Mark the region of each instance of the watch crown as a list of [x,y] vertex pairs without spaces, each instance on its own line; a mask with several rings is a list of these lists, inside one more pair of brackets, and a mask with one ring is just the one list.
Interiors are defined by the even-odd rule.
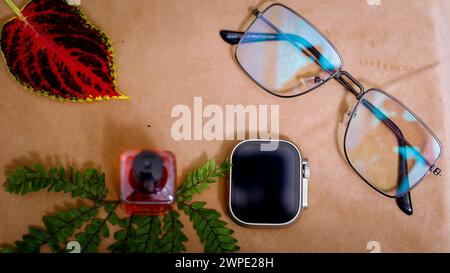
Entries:
[[310,175],[310,165],[308,160],[304,160],[302,163],[303,171],[303,178],[301,179],[302,195],[302,208],[307,209],[308,207],[308,187]]
[[303,163],[303,177],[306,179],[310,179],[310,164],[308,160],[304,160]]

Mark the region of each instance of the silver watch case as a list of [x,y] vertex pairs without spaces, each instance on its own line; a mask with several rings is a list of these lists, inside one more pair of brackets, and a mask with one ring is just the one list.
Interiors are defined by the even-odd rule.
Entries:
[[[308,160],[303,158],[301,152],[293,143],[283,140],[276,140],[256,139],[244,141],[235,146],[230,156],[231,167],[230,168],[228,188],[228,206],[229,212],[234,221],[243,226],[256,227],[284,227],[294,223],[308,206],[308,184],[310,176],[310,168]],[[268,164],[272,167],[271,160],[286,162],[288,168],[272,168],[265,166]],[[283,197],[285,195],[290,197],[288,213],[285,215],[284,209],[274,209],[285,207]],[[268,182],[264,181],[264,186],[259,187],[258,181],[253,181],[253,179],[261,179],[261,177],[270,177]],[[283,183],[282,194],[277,192],[277,187],[273,188],[275,184],[271,185],[272,181],[275,183]],[[256,165],[260,162],[261,158],[263,163],[261,167],[257,166],[247,167],[254,161]],[[267,204],[266,200],[272,200],[269,209],[264,208]],[[267,149],[268,144],[275,145],[276,149]],[[274,172],[276,177],[285,177],[278,179],[272,179]],[[255,202],[255,196],[259,196],[260,200]],[[286,173],[281,171],[278,169],[287,169]],[[279,166],[276,161],[272,166]],[[280,215],[280,219],[275,219]],[[286,159],[283,159],[285,154]]]

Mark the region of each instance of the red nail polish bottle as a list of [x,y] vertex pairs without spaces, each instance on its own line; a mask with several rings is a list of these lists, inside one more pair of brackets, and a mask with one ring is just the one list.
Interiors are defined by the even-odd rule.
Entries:
[[121,196],[121,200],[129,215],[163,215],[172,210],[172,206],[175,200],[176,176],[176,161],[175,157],[171,152],[165,151],[147,151],[132,150],[124,152],[121,156],[120,170]]

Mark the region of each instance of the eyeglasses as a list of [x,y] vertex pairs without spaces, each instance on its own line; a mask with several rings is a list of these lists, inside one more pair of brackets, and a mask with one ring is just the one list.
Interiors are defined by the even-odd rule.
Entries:
[[442,145],[435,135],[415,114],[399,101],[382,90],[374,89],[366,90],[363,85],[347,72],[342,70],[343,60],[338,51],[322,33],[298,13],[281,4],[273,4],[263,11],[255,10],[256,18],[246,32],[240,32],[224,30],[220,32],[221,36],[227,43],[235,45],[235,56],[238,63],[251,79],[268,92],[279,97],[290,98],[305,94],[321,86],[331,79],[335,79],[356,96],[358,103],[351,112],[344,137],[344,150],[346,158],[350,165],[359,176],[372,187],[383,195],[397,199],[397,204],[408,215],[412,215],[412,207],[410,191],[420,183],[430,172],[436,175],[441,175],[441,169],[435,165],[442,153]]

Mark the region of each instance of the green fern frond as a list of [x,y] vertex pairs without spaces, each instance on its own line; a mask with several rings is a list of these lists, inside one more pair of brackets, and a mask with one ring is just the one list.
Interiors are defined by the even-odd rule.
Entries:
[[213,160],[211,160],[199,168],[194,171],[188,173],[186,180],[182,184],[177,191],[177,201],[190,202],[193,195],[201,192],[208,188],[210,184],[217,182],[219,178],[225,177],[225,174],[229,171],[230,165],[229,161],[227,160],[221,163],[219,167],[216,167],[216,162]]
[[15,247],[9,246],[4,247],[0,248],[0,254],[14,253],[18,253],[18,251]]
[[217,253],[236,252],[241,248],[236,244],[237,240],[232,235],[234,231],[227,227],[227,223],[221,220],[220,221],[221,214],[213,209],[203,208],[207,204],[203,202],[195,202],[191,204],[183,203],[178,204],[179,208],[185,212],[193,223],[193,226],[204,245],[204,251],[208,253]]
[[[113,253],[125,253],[132,252],[133,247],[132,243],[136,235],[136,230],[134,226],[134,221],[135,216],[130,216],[132,217],[128,217],[121,219],[116,223],[122,228],[114,234],[114,238],[116,241],[111,245],[107,248]],[[111,223],[114,225],[116,224]]]
[[117,217],[114,211],[120,203],[118,202],[108,203],[108,206],[105,205],[105,211],[107,215],[104,219],[96,218],[90,221],[90,222],[86,227],[84,231],[79,233],[74,236],[80,244],[82,253],[94,253],[98,251],[98,247],[102,238],[107,238],[110,234],[107,222],[109,222],[111,217]]
[[[92,206],[81,205],[77,208],[59,211],[55,214],[43,217],[44,228],[29,228],[29,234],[23,236],[21,241],[15,241],[15,247],[4,246],[0,249],[0,253],[9,253],[16,252],[29,253],[40,252],[42,247],[47,244],[53,252],[66,252],[65,246],[70,239],[74,237],[81,244],[81,252],[97,252],[99,244],[103,238],[109,237],[110,233],[108,225],[117,225],[121,228],[114,235],[115,242],[107,248],[112,252],[129,252],[150,253],[183,252],[187,250],[184,244],[188,239],[182,231],[184,227],[179,219],[180,215],[177,211],[173,210],[162,218],[158,216],[133,216],[120,219],[116,212],[121,201],[105,201],[108,191],[105,184],[105,176],[94,169],[88,169],[83,172],[71,168],[67,171],[63,168],[51,168],[47,170],[41,164],[36,164],[31,167],[18,168],[8,176],[6,190],[11,193],[24,194],[46,189],[50,192],[68,192],[73,196],[94,201]],[[176,201],[178,208],[186,213],[189,217],[204,246],[205,252],[234,252],[239,250],[236,239],[232,236],[233,232],[224,221],[220,220],[220,213],[212,209],[205,208],[205,203],[198,202],[190,203],[194,194],[199,193],[208,188],[210,183],[215,183],[229,171],[230,164],[227,160],[217,167],[215,161],[211,160],[197,170],[190,172],[184,183],[178,188]],[[106,216],[102,218],[97,217],[101,207],[105,210]]]
[[59,211],[52,215],[43,217],[43,222],[46,229],[31,227],[29,229],[29,234],[23,236],[22,241],[15,241],[16,248],[18,252],[27,253],[36,253],[40,252],[41,246],[48,245],[53,252],[61,252],[61,245],[65,245],[70,237],[72,237],[76,229],[81,227],[92,218],[96,216],[98,212],[98,206],[89,207],[81,204],[78,208]]
[[67,173],[63,167],[55,168],[51,168],[47,171],[41,164],[37,163],[30,167],[26,166],[15,170],[7,177],[7,182],[6,191],[12,193],[25,195],[26,194],[39,191],[47,188],[49,192],[60,192],[71,193],[72,197],[79,197],[83,199],[98,200],[102,200],[107,197],[108,191],[105,184],[105,175],[102,173],[98,173],[96,169],[87,169],[83,172],[82,172],[71,167]]
[[173,211],[165,215],[163,219],[163,225],[162,229],[164,233],[160,240],[160,244],[158,252],[163,253],[178,253],[186,251],[184,244],[188,239],[182,231],[183,225],[179,219],[179,213],[174,210]]
[[145,253],[156,253],[158,249],[159,245],[159,237],[162,233],[161,226],[161,220],[159,216],[135,216],[133,221],[136,225],[136,234],[134,238],[132,244],[132,252]]

